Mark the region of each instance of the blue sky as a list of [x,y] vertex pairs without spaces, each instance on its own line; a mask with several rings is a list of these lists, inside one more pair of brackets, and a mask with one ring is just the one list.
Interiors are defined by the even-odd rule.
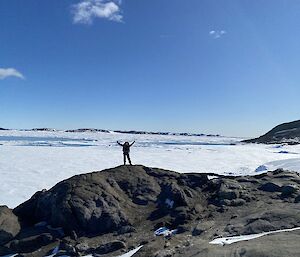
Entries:
[[265,132],[278,123],[299,119],[300,46],[300,1],[271,0],[187,0],[124,0],[120,1],[90,0],[0,0],[0,127],[17,128],[46,127],[61,128],[94,127],[108,129],[131,129],[153,131],[178,131],[213,133],[242,136],[255,136]]

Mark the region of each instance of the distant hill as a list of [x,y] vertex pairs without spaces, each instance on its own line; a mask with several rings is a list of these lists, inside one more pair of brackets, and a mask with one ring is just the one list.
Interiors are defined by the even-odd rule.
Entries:
[[111,131],[102,129],[88,128],[80,128],[78,129],[65,130],[65,132],[81,132],[79,133],[84,132],[99,132],[108,133]]
[[289,122],[281,124],[275,127],[265,134],[257,138],[252,139],[243,141],[243,142],[250,143],[259,143],[270,144],[281,143],[296,144],[300,144],[300,120],[296,120],[298,121]]
[[34,128],[30,130],[35,131],[46,131],[55,132],[56,130],[57,129],[49,128]]
[[9,130],[8,129],[2,128],[0,126],[0,131],[3,130],[1,131],[5,130]]
[[138,131],[132,130],[128,131],[120,130],[107,130],[103,129],[87,128],[78,128],[80,129],[65,130],[65,132],[72,132],[70,133],[78,132],[96,132],[113,133],[132,134],[154,135],[166,135],[185,136],[205,136],[214,137],[218,137],[221,135],[215,134],[217,135],[211,134],[193,133],[189,133],[183,132],[179,133],[169,132],[156,132]]

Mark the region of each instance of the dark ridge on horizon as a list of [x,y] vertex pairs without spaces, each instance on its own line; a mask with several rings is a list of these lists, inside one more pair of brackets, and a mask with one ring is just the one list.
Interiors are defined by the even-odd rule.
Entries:
[[[222,135],[216,134],[210,134],[198,133],[178,132],[157,132],[149,131],[129,130],[110,130],[104,129],[88,128],[84,128],[72,129],[62,130],[51,128],[33,128],[31,129],[19,129],[17,130],[24,131],[48,131],[50,132],[61,131],[69,133],[73,133],[94,132],[111,133],[132,134],[154,135],[164,135],[185,136],[202,136],[215,137],[219,137]],[[0,128],[0,130],[10,130],[12,129],[8,129]]]

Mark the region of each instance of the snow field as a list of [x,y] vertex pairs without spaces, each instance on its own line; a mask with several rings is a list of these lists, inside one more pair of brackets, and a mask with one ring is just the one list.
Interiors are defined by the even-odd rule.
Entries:
[[241,144],[239,138],[216,137],[208,137],[145,135],[140,135],[109,133],[77,133],[55,132],[9,131],[0,131],[0,205],[7,205],[12,208],[30,198],[36,191],[50,188],[60,181],[74,175],[93,171],[97,171],[121,165],[123,161],[122,150],[116,143],[117,139],[124,142],[136,140],[136,144],[132,147],[131,156],[133,164],[140,164],[151,167],[157,167],[172,170],[183,173],[188,172],[209,173],[239,175],[251,175],[282,167],[289,170],[300,171],[300,146],[263,145],[251,144]]

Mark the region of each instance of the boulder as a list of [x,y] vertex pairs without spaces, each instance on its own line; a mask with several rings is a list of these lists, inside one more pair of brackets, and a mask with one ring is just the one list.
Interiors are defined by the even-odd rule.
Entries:
[[3,245],[13,239],[20,231],[21,226],[17,217],[7,206],[0,206],[0,245]]
[[282,192],[281,196],[284,197],[289,197],[298,190],[298,187],[295,185],[285,185],[281,187],[281,192]]
[[223,188],[225,189],[221,189],[219,192],[219,196],[221,199],[232,200],[237,198],[237,192],[232,190],[230,190]]
[[268,192],[281,192],[281,186],[273,182],[269,182],[265,183],[259,187],[260,190]]
[[252,221],[243,228],[244,234],[254,234],[264,232],[272,231],[276,230],[276,226],[273,225],[273,224],[266,220],[262,218],[263,219],[258,218],[258,219]]
[[29,253],[49,244],[55,241],[52,236],[51,234],[47,233],[42,233],[44,234],[32,236],[27,238],[23,238],[18,240],[13,240],[10,245],[10,250],[11,248],[14,252]]

